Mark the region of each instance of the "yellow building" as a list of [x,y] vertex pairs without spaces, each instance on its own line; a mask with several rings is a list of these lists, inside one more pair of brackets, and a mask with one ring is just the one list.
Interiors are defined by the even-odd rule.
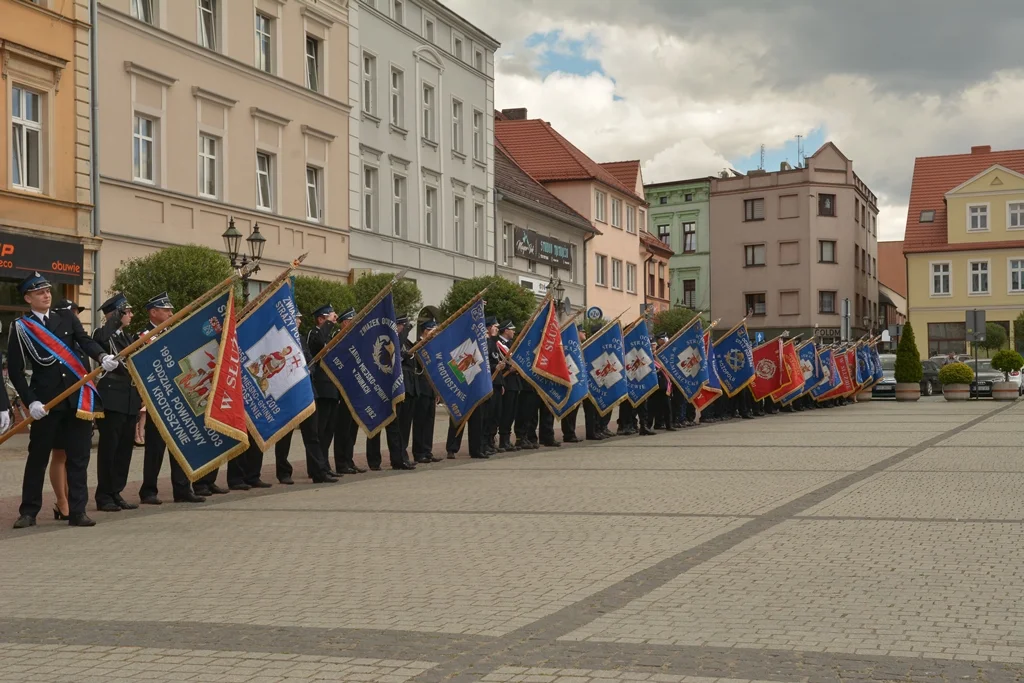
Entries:
[[[35,270],[43,274],[54,284],[54,298],[69,297],[94,311],[93,288],[98,240],[93,236],[91,180],[90,13],[88,0],[0,0],[0,155],[0,277],[0,348],[5,348],[10,322],[28,307],[16,291],[16,283]],[[92,319],[92,310],[81,317],[87,327]]]
[[1013,320],[1024,311],[1024,150],[992,152],[989,146],[973,147],[970,154],[917,158],[915,165],[904,245],[908,278],[908,311],[922,359],[937,354],[969,352],[966,340],[966,312],[972,309],[985,310],[987,322],[1001,324],[1007,331],[1013,348]]

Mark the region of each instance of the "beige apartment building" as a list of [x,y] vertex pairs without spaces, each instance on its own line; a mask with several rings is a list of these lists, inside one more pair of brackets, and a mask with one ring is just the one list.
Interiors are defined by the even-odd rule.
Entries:
[[231,218],[245,237],[257,224],[266,241],[262,270],[253,281],[269,281],[298,254],[309,252],[302,271],[339,280],[349,277],[349,48],[346,0],[100,0],[98,11],[100,237],[104,240],[99,268],[104,292],[109,286],[122,261],[172,245],[195,243],[224,251],[223,234]]
[[[877,198],[854,172],[852,163],[831,141],[826,143],[799,168],[784,167],[778,172],[757,171],[712,179],[710,211],[712,317],[721,318],[720,329],[728,329],[745,317],[752,337],[760,331],[767,340],[786,331],[829,343],[841,339],[846,321],[851,339],[879,330],[877,263]],[[844,317],[844,301],[849,300],[848,322]]]

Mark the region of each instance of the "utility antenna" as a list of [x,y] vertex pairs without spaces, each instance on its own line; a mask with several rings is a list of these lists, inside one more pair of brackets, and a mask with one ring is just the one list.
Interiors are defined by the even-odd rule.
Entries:
[[761,143],[760,148],[760,157],[759,170],[765,170],[765,145]]
[[804,161],[802,141],[803,135],[797,133],[796,137],[797,143],[797,164],[800,168],[804,167]]

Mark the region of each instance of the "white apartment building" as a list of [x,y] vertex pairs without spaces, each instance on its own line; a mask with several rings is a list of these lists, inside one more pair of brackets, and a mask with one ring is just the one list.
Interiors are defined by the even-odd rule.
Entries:
[[407,270],[407,276],[419,285],[427,308],[439,304],[454,281],[495,273],[493,110],[494,106],[494,54],[500,43],[435,0],[358,0],[349,6],[351,71],[350,100],[352,104],[350,132],[359,136],[350,143],[350,262],[354,279],[368,272]]

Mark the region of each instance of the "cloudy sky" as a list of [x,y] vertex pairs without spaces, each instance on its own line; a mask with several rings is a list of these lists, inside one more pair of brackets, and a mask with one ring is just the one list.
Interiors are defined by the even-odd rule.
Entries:
[[803,135],[808,156],[828,138],[853,160],[855,170],[880,199],[880,240],[902,239],[914,157],[968,152],[971,145],[990,144],[995,149],[1024,148],[1024,3],[1019,0],[578,0],[443,0],[447,5],[503,43],[497,55],[496,92],[498,108],[526,106],[531,116],[546,119],[597,161],[641,158],[645,183],[713,174],[728,166],[744,172],[757,167],[761,143],[766,146],[767,169],[778,169],[780,161],[796,162],[796,135]]

